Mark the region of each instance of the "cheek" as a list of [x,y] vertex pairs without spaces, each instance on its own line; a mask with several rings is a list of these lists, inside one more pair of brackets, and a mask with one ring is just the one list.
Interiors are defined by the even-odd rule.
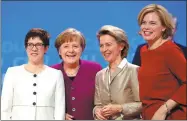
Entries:
[[80,55],[82,54],[82,50],[83,49],[79,48],[75,51]]
[[158,35],[162,35],[162,29],[160,28],[155,28],[155,34]]
[[64,54],[65,56],[66,49],[64,48],[60,48],[59,51],[59,55],[63,56]]

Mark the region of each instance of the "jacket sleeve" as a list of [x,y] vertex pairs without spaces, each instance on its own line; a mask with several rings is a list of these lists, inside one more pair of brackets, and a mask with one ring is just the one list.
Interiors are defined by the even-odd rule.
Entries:
[[142,107],[142,103],[140,102],[139,93],[139,89],[138,74],[138,66],[137,68],[136,66],[132,68],[131,77],[131,87],[134,99],[134,102],[128,103],[126,103],[122,105],[123,107],[122,113],[123,113],[125,117],[132,116],[140,116],[141,111]]
[[13,102],[13,91],[14,93],[13,84],[13,80],[11,79],[15,78],[12,76],[14,76],[12,72],[11,73],[11,68],[8,68],[8,69],[5,75],[4,80],[2,91],[1,100],[1,120],[9,120],[11,119],[11,115],[12,111],[11,113]]
[[176,90],[171,98],[173,100],[180,104],[185,105],[186,107],[187,103],[187,96],[186,92],[187,88],[186,69],[186,60],[183,53],[182,52],[179,48],[172,48],[167,54],[166,63],[171,72],[179,79],[180,83],[180,87]]
[[97,73],[95,79],[95,91],[94,102],[95,106],[93,110],[93,115],[94,119],[97,119],[95,115],[95,109],[98,108],[102,107],[101,97],[99,96],[101,96],[100,93],[99,80],[99,78],[102,78],[98,76],[100,75]]
[[58,76],[56,84],[55,97],[55,112],[54,114],[55,120],[65,120],[65,94],[64,79],[61,71],[58,71]]

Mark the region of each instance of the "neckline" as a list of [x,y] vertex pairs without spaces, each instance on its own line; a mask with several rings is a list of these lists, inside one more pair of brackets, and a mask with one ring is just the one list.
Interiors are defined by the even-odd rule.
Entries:
[[[79,74],[82,68],[82,62],[83,64],[82,60],[79,60],[79,68],[77,73],[74,77],[74,80],[76,80],[77,76],[79,75],[81,74]],[[64,75],[64,76],[69,78],[69,77],[65,71],[63,66],[64,64],[64,62],[61,62],[60,65],[61,68],[60,68]]]
[[24,71],[25,72],[30,75],[35,75],[33,74],[40,75],[44,72],[45,72],[45,71],[47,67],[46,65],[42,65],[44,66],[44,69],[38,73],[34,73],[27,70],[25,67],[26,64],[23,64],[22,67]]
[[165,47],[166,44],[171,42],[172,41],[168,40],[156,48],[151,50],[148,49],[148,43],[146,46],[146,50],[149,52],[153,52],[162,48]]

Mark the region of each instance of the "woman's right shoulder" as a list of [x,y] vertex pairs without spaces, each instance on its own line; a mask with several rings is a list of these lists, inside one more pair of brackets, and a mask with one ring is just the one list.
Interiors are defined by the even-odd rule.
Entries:
[[107,67],[102,69],[96,73],[96,76],[99,76],[105,73],[107,69]]
[[59,64],[55,64],[49,67],[59,70],[61,70],[61,63],[57,63]]
[[18,65],[20,66],[16,66],[8,67],[7,72],[9,72],[20,73],[20,71],[22,71],[24,67],[24,65]]

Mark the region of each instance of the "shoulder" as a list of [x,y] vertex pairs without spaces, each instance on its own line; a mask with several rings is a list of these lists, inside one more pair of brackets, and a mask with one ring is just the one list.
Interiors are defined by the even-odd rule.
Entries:
[[57,75],[61,74],[61,71],[54,68],[50,67],[46,65],[45,64],[47,73],[49,73],[51,75]]
[[102,75],[106,72],[107,68],[108,67],[104,68],[97,72],[96,75],[97,77]]
[[59,64],[55,64],[49,67],[60,70],[61,66],[61,63],[57,63]]
[[102,66],[98,63],[93,61],[84,60],[81,60],[81,62],[83,65],[96,66]]
[[92,70],[95,69],[98,71],[102,69],[102,67],[99,63],[92,61],[85,60],[81,60],[81,66],[83,66],[87,68],[91,68]]
[[179,53],[183,54],[183,51],[182,50],[178,45],[171,41],[168,41],[163,48],[162,48],[166,55],[168,56],[172,56],[176,54],[181,54]]
[[139,69],[139,66],[128,62],[127,65],[128,63],[128,69],[130,70],[131,74],[137,74]]
[[141,52],[147,51],[147,46],[149,45],[145,44],[142,44],[139,49],[140,49],[140,53]]
[[21,65],[17,66],[9,67],[7,70],[7,72],[19,73],[21,73],[19,72],[24,70],[24,65]]
[[140,68],[138,67],[140,66],[127,62],[129,63],[127,63],[129,68],[134,69]]

